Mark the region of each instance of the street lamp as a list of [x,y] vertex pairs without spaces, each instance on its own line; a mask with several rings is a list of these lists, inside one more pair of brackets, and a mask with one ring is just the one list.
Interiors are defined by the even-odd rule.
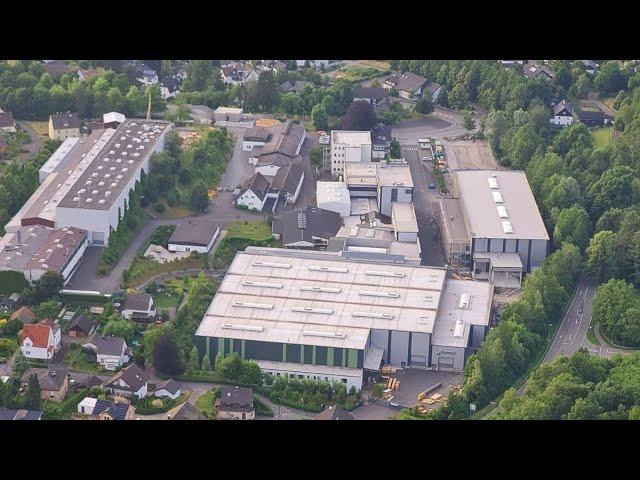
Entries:
[[547,341],[551,340],[550,339],[550,330],[552,326],[552,324],[549,324],[548,326],[548,330]]

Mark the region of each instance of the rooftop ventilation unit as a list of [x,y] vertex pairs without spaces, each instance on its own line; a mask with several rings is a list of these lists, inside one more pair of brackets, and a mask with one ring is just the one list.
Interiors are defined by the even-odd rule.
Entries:
[[334,313],[333,309],[316,308],[308,307],[292,307],[291,311],[299,313],[308,313],[321,314],[330,315]]
[[466,309],[469,307],[471,296],[467,293],[463,293],[460,297],[458,308],[462,309]]
[[391,298],[399,298],[400,296],[401,295],[395,292],[375,291],[361,290],[357,293],[362,296],[382,297]]
[[502,205],[499,205],[495,208],[497,208],[498,216],[501,218],[508,218],[508,213],[506,207]]
[[105,199],[100,199],[98,202],[99,204],[103,204],[105,203]]
[[340,288],[325,287],[317,286],[301,286],[299,287],[301,291],[309,291],[327,293],[340,293],[342,289]]
[[272,288],[281,289],[284,285],[280,283],[274,283],[260,282],[245,280],[241,282],[243,286],[250,286],[264,288]]
[[397,278],[401,278],[405,277],[405,273],[401,272],[376,271],[370,270],[365,272],[366,275],[376,276],[389,277]]
[[265,328],[261,326],[243,325],[239,325],[226,323],[222,324],[221,328],[225,329],[240,330],[249,331],[262,332]]
[[346,334],[345,333],[337,332],[328,332],[309,330],[305,330],[307,331],[303,331],[303,336],[313,336],[317,337],[336,338],[342,338],[342,339],[346,338]]
[[358,228],[359,227],[355,226],[351,228],[349,234],[350,237],[354,237],[357,236],[358,232]]
[[92,203],[92,198],[87,198],[86,201],[86,203]]
[[349,268],[339,267],[319,266],[317,265],[311,265],[308,267],[310,271],[320,271],[336,273],[347,273]]
[[93,195],[97,195],[99,192],[99,190],[95,189],[97,190],[93,190],[92,193]]
[[511,222],[507,220],[503,220],[505,221],[502,221],[502,226],[504,233],[509,234],[513,234],[513,228]]
[[492,193],[493,199],[496,204],[503,203],[504,203],[503,197],[499,191],[492,191]]
[[489,177],[488,180],[489,185],[491,190],[497,190],[499,187],[498,183],[497,178],[493,177]]
[[369,312],[355,311],[350,314],[354,317],[371,318],[390,319],[389,320],[394,318],[394,316],[395,315],[376,312]]
[[458,319],[460,320],[457,320],[454,327],[453,336],[455,338],[462,338],[464,334],[464,329],[465,325],[463,319]]
[[367,230],[366,234],[366,238],[373,238],[375,234],[375,231],[373,230]]
[[252,265],[255,266],[264,267],[277,268],[290,269],[292,264],[286,263],[270,262],[260,261],[254,261]]
[[246,302],[238,301],[234,301],[233,303],[232,301],[232,306],[237,307],[241,307],[259,309],[264,309],[269,310],[273,309],[274,305],[272,304],[260,303]]

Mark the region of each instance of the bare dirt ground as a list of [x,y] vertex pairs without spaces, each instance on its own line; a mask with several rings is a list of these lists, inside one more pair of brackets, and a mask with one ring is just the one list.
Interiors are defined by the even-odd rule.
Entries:
[[449,156],[449,161],[451,169],[498,169],[499,167],[493,155],[489,146],[486,142],[478,141],[456,141],[450,142],[450,148],[448,152]]

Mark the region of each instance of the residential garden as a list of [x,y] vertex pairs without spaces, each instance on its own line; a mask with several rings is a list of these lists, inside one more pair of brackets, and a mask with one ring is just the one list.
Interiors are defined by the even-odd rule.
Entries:
[[237,221],[227,224],[227,234],[220,243],[214,255],[212,263],[213,267],[217,269],[226,269],[231,263],[237,252],[243,250],[248,246],[280,247],[281,243],[273,238],[270,223],[265,221]]

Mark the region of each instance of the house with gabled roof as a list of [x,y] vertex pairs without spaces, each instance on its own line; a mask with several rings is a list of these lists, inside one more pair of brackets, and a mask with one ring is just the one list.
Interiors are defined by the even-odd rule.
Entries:
[[77,413],[88,420],[133,420],[135,416],[135,409],[132,405],[117,403],[110,400],[99,399],[91,397],[86,397],[77,405]]
[[50,360],[60,347],[61,337],[59,325],[54,325],[50,319],[45,319],[38,323],[31,325],[24,325],[20,339],[20,343],[22,352],[26,358],[37,359]]
[[148,390],[148,385],[149,375],[138,367],[136,364],[132,364],[117,373],[108,381],[104,385],[107,391],[113,395],[119,395],[131,398],[132,397],[142,398],[146,397]]
[[242,188],[239,196],[236,200],[236,205],[243,206],[251,210],[262,211],[267,199],[270,188],[270,183],[260,172],[256,173],[245,182]]
[[570,125],[574,122],[573,110],[570,104],[564,99],[553,106],[553,116],[550,120],[550,123],[559,126],[565,127]]

